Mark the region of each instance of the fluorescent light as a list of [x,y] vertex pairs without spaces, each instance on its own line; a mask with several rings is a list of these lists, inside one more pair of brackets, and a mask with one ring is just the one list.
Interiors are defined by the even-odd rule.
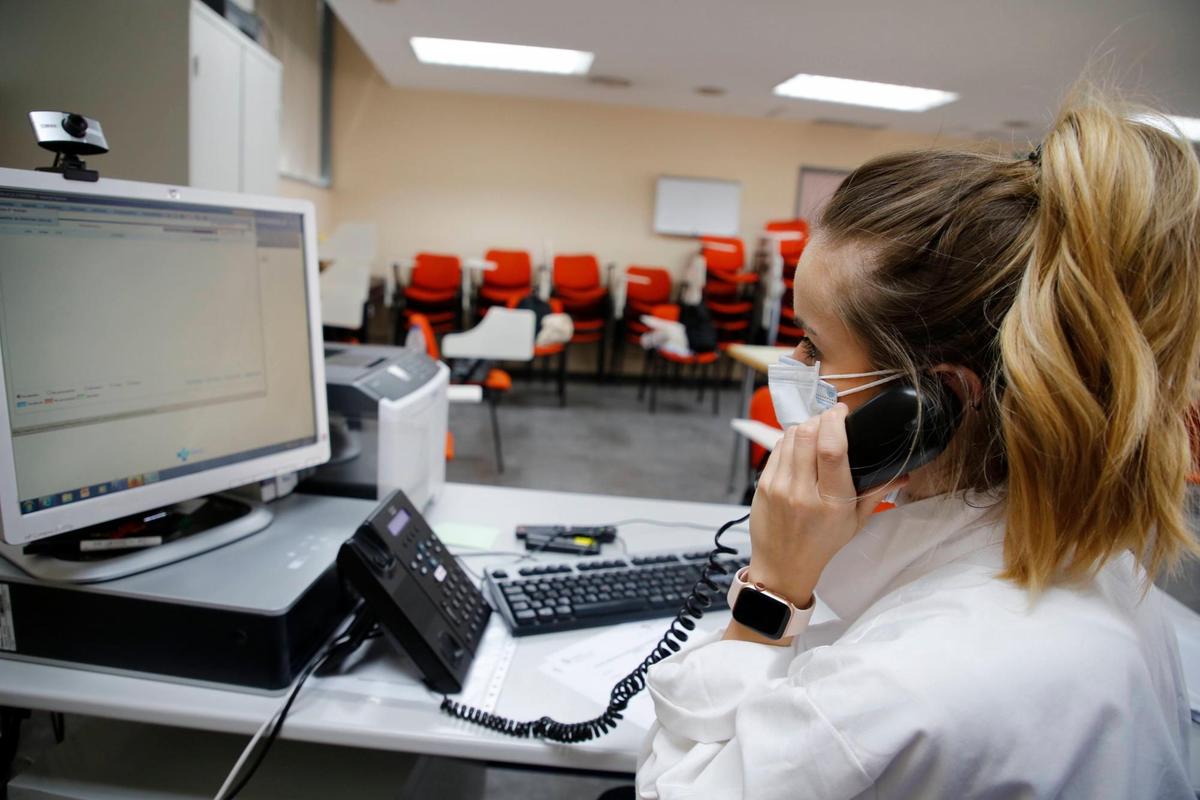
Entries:
[[1180,135],[1192,141],[1200,141],[1200,118],[1195,118],[1147,113],[1133,116],[1133,121],[1143,123],[1159,129],[1173,135]]
[[409,41],[418,60],[424,63],[479,68],[562,74],[587,74],[594,58],[594,53],[575,50],[519,45],[424,37],[412,37]]
[[774,88],[774,94],[790,97],[903,111],[924,111],[956,100],[958,95],[952,92],[890,84],[806,74],[798,74]]

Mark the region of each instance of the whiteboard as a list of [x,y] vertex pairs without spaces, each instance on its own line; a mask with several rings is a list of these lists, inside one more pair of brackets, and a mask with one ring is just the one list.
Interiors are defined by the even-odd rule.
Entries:
[[802,166],[800,170],[796,204],[796,216],[812,223],[816,222],[825,204],[833,195],[849,172],[841,170],[807,167]]
[[661,176],[657,182],[654,228],[656,233],[692,236],[706,235],[735,236],[739,233],[741,187],[740,182],[716,179]]

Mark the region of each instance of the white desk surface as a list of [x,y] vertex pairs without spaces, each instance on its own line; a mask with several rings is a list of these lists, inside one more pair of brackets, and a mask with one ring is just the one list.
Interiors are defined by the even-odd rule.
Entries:
[[[614,772],[633,772],[645,730],[627,720],[606,736],[584,745],[556,745],[508,737],[449,717],[439,710],[440,696],[425,689],[403,661],[379,641],[372,643],[369,674],[376,683],[312,677],[305,686],[290,713],[282,735],[289,739],[427,754]],[[0,704],[251,735],[284,698],[164,680],[0,659]],[[619,530],[631,552],[687,547],[708,548],[716,526],[749,510],[739,506],[525,490],[450,483],[426,516],[432,526],[450,522],[499,528],[495,550],[519,550],[512,531],[516,524],[603,524],[634,518],[704,523],[714,529],[707,531],[636,524]],[[566,722],[592,718],[603,710],[610,686],[587,687],[588,697],[550,679],[537,668],[549,654],[598,634],[599,628],[515,639],[516,651],[497,701],[496,712],[524,720],[549,715]],[[482,556],[465,559],[473,571],[515,563],[514,556]],[[368,501],[353,501],[362,508],[357,517],[344,521],[347,537],[376,504]],[[728,532],[722,542],[748,550],[749,538],[743,529]],[[558,560],[567,556],[547,554],[539,560]],[[495,614],[491,623],[503,629],[503,622]],[[617,545],[606,545],[606,552],[619,553]]]

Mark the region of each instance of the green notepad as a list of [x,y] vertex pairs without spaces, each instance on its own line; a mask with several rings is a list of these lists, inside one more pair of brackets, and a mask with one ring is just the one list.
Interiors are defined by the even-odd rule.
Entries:
[[444,544],[450,546],[461,546],[482,549],[489,549],[493,546],[500,531],[493,527],[466,523],[442,522],[433,527],[435,532]]

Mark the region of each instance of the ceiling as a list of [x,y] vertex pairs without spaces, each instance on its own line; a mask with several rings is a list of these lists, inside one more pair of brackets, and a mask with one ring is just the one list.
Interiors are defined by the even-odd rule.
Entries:
[[[477,92],[751,116],[832,121],[946,135],[1023,141],[1039,137],[1067,88],[1084,72],[1176,114],[1200,118],[1200,1],[1188,0],[849,0],[818,3],[777,0],[327,0],[332,8],[389,83],[398,87]],[[597,54],[590,74],[627,79],[629,87],[602,86],[583,76],[559,76],[426,65],[417,62],[407,41],[414,35],[581,49]],[[959,100],[923,113],[887,111],[773,96],[773,86],[801,72],[957,91]],[[697,94],[697,87],[718,87],[725,92],[717,96]]]

